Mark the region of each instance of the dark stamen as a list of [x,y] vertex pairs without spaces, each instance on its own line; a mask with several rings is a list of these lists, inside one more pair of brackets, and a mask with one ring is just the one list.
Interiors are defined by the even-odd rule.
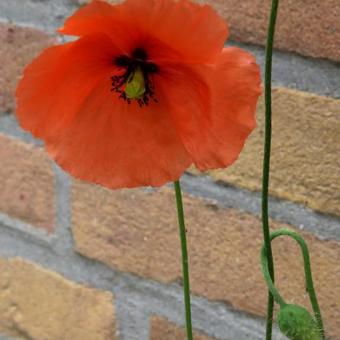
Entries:
[[143,67],[144,72],[149,73],[157,73],[159,72],[159,68],[156,64],[147,62],[147,63],[144,64]]
[[131,61],[129,57],[125,55],[121,55],[121,56],[116,57],[114,61],[115,64],[120,67],[128,67],[130,65]]
[[132,54],[132,58],[138,60],[142,61],[146,61],[148,57],[146,51],[142,48],[137,48],[133,50]]
[[[112,83],[112,87],[111,91],[119,93],[119,97],[125,101],[129,104],[131,104],[132,100],[136,100],[140,107],[144,106],[149,104],[151,100],[158,102],[155,97],[155,93],[151,75],[159,72],[159,67],[155,64],[151,62],[147,62],[148,57],[146,51],[142,48],[137,48],[132,51],[131,57],[126,55],[122,55],[115,58],[114,61],[115,65],[121,68],[126,68],[125,72],[121,75],[116,75],[111,77]],[[145,84],[145,90],[144,94],[140,97],[132,99],[128,98],[124,90],[124,87],[130,78],[131,74],[132,76],[137,69],[137,67],[141,69],[143,73]]]

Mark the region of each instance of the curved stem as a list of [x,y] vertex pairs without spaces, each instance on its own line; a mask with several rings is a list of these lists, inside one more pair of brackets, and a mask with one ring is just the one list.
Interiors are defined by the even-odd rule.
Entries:
[[272,279],[271,278],[268,267],[268,263],[265,250],[265,248],[263,245],[261,252],[261,260],[262,270],[265,280],[270,291],[275,301],[279,304],[281,308],[285,306],[287,304],[279,293],[274,284]]
[[290,230],[286,229],[283,229],[276,231],[271,234],[271,241],[277,237],[284,235],[291,237],[296,240],[299,244],[303,255],[305,276],[306,284],[306,288],[309,295],[315,317],[322,339],[325,339],[323,323],[319,306],[314,288],[312,276],[309,253],[307,245],[303,238],[298,234]]
[[180,233],[182,256],[183,283],[184,298],[185,304],[186,322],[187,340],[193,340],[192,329],[191,314],[190,291],[189,272],[188,255],[186,237],[186,232],[184,214],[183,206],[181,189],[180,182],[176,181],[174,184],[176,196],[177,209],[178,219]]
[[[271,141],[271,133],[272,135],[271,126],[272,106],[271,104],[272,100],[271,96],[272,68],[272,58],[275,27],[279,0],[272,0],[272,6],[268,30],[268,34],[266,48],[265,82],[265,138],[264,147],[263,170],[262,195],[262,219],[263,233],[265,248],[265,252],[268,264],[270,278],[274,281],[274,269],[272,252],[270,238],[270,234],[268,212],[268,201],[269,183],[270,163]],[[273,311],[274,305],[273,296],[269,290],[268,295],[267,313],[266,328],[266,340],[271,340],[272,336]]]

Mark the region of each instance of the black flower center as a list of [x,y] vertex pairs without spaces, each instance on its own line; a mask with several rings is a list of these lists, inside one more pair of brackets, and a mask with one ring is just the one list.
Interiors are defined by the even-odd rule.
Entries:
[[112,91],[121,94],[118,96],[129,104],[135,99],[141,107],[149,104],[151,99],[152,101],[157,102],[155,95],[152,77],[159,72],[159,67],[154,63],[147,60],[149,59],[145,49],[138,47],[133,50],[130,56],[128,55],[120,55],[114,59],[114,63],[116,66],[125,70],[122,75],[116,75],[112,77]]
[[146,61],[148,58],[146,51],[142,48],[139,47],[135,49],[132,53],[132,57],[133,59],[142,61]]

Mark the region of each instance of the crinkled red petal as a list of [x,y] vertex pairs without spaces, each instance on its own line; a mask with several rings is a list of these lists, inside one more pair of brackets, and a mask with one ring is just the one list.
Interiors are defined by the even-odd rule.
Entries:
[[110,188],[134,187],[151,185],[159,186],[171,181],[177,180],[192,162],[179,137],[170,116],[167,103],[160,92],[157,93],[159,103],[151,103],[141,109],[135,101],[129,105],[115,94],[110,92],[110,79],[104,78],[86,99],[74,117],[71,124],[52,140],[48,141],[47,146],[48,151],[60,166],[77,178],[100,184]]
[[[248,136],[255,127],[255,113],[257,101],[261,93],[260,84],[260,71],[253,56],[239,48],[225,48],[219,58],[215,66],[191,66],[191,72],[178,78],[178,85],[170,88],[168,94],[171,98],[173,118],[184,145],[193,159],[196,166],[202,171],[206,170],[226,167],[232,164],[238,157]],[[176,96],[176,87],[178,91]]]
[[109,80],[114,67],[113,58],[118,54],[117,49],[112,43],[109,37],[102,34],[97,34],[84,37],[75,42],[63,45],[51,47],[46,50],[26,68],[23,77],[19,83],[16,93],[17,99],[17,117],[22,127],[31,132],[38,138],[47,139],[66,126],[93,88],[105,74]]
[[103,32],[111,36],[117,46],[127,48],[137,42],[146,39],[157,40],[178,53],[181,60],[192,63],[211,62],[215,61],[222,49],[228,35],[228,28],[223,19],[209,5],[200,5],[187,0],[128,0],[118,5],[111,5],[104,1],[94,1],[79,10],[65,22],[64,27],[58,31],[64,34],[81,36],[98,32]]

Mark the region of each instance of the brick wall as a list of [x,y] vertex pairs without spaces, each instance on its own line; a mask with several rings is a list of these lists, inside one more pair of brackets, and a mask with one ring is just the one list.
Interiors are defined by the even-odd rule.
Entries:
[[[57,0],[0,0],[0,310],[0,339],[70,339],[185,340],[182,299],[180,252],[174,197],[171,187],[112,191],[72,179],[48,158],[41,144],[19,128],[16,121],[13,92],[24,65],[45,47],[54,43],[57,38],[53,32],[72,11],[87,1]],[[340,53],[340,4],[338,0],[310,1],[307,6],[303,0],[281,0],[274,65],[274,126],[270,213],[273,230],[283,226],[300,230],[310,247],[315,283],[329,339],[340,339],[340,183],[339,179],[340,155]],[[258,261],[262,240],[259,216],[264,108],[262,99],[257,107],[258,127],[251,136],[239,160],[227,170],[200,175],[193,170],[182,178],[185,195],[193,301],[193,323],[197,340],[263,339],[266,291]],[[264,58],[263,45],[270,1],[210,0],[211,4],[230,22],[233,43],[253,52],[262,65]],[[287,240],[276,240],[274,244],[278,286],[288,301],[309,305],[304,289],[302,263],[297,245]],[[275,331],[275,339],[284,339]]]

